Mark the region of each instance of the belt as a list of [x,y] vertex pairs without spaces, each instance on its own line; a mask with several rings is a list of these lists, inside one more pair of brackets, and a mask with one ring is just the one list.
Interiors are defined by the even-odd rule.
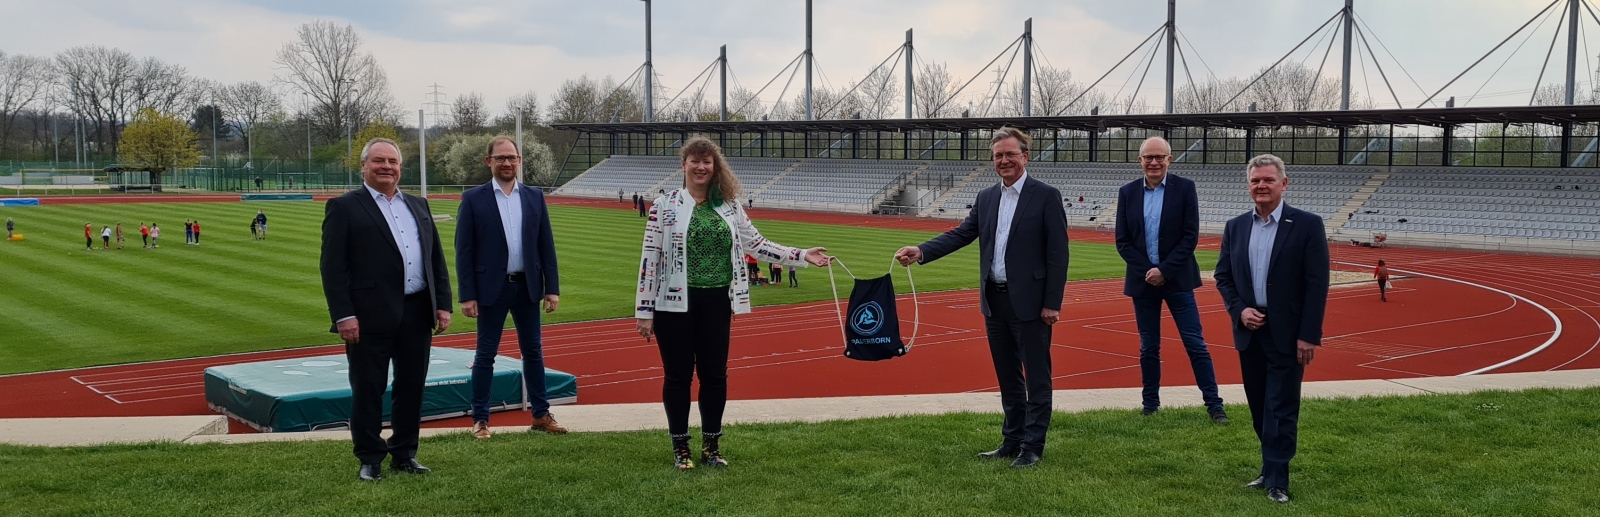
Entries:
[[994,291],[1003,293],[1008,292],[1008,283],[1000,282],[990,282],[988,285],[990,289],[994,290]]
[[526,276],[525,272],[516,272],[514,273],[508,273],[506,276],[506,281],[512,283],[521,283],[526,281]]

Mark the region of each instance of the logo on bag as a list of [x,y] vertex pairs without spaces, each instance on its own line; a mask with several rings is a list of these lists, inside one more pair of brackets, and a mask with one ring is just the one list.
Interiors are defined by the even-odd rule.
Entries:
[[868,302],[859,306],[850,315],[850,326],[858,335],[867,336],[876,334],[883,324],[884,312],[881,306],[876,302]]

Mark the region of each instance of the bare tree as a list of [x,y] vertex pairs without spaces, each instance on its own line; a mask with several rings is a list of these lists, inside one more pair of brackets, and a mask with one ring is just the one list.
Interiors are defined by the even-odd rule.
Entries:
[[282,105],[277,93],[267,86],[255,81],[249,81],[219,88],[216,92],[217,101],[223,113],[230,115],[227,121],[246,141],[247,155],[253,158],[254,138],[254,129],[258,124],[282,112]]
[[[1073,81],[1071,71],[1047,66],[1038,66],[1031,78],[1033,82],[1030,102],[1033,116],[1051,116],[1063,112],[1076,99],[1080,104],[1084,100],[1078,97],[1084,92],[1085,85]],[[1022,115],[1022,85],[1020,79],[1003,91],[1001,98],[1002,113],[1006,115]]]
[[576,79],[568,79],[559,86],[550,101],[549,112],[549,117],[552,122],[559,123],[575,123],[588,121],[594,113],[599,111],[603,93],[597,91],[599,86],[585,74]]
[[1247,109],[1252,102],[1256,104],[1258,111],[1308,111],[1337,109],[1341,99],[1340,81],[1333,77],[1318,77],[1316,71],[1298,63],[1288,63],[1257,73],[1259,77],[1244,95],[1228,107],[1237,110]]
[[488,121],[488,116],[484,103],[483,94],[476,92],[471,92],[464,94],[458,95],[450,108],[455,130],[467,133],[476,133],[481,132]]
[[[812,112],[815,120],[843,119],[852,118],[863,109],[860,98],[854,95],[846,96],[844,90],[836,90],[823,87],[814,87],[813,92]],[[788,120],[805,120],[805,95],[803,91],[795,95],[792,102],[784,106],[788,111],[782,115]]]
[[307,95],[312,102],[312,115],[322,123],[324,134],[337,137],[345,126],[354,122],[397,119],[397,106],[390,92],[386,74],[371,53],[362,51],[360,37],[350,25],[341,26],[329,21],[319,20],[299,26],[296,40],[285,44],[278,53],[276,61],[281,69],[277,80]]
[[132,55],[122,50],[95,45],[70,48],[55,56],[56,68],[64,101],[69,109],[86,121],[86,139],[102,152],[108,149],[114,152],[122,123],[131,117],[131,90],[139,64]]
[[915,93],[913,100],[913,107],[914,115],[919,118],[942,118],[950,116],[955,111],[953,105],[947,103],[954,87],[952,79],[944,63],[925,63],[920,69],[913,86]]
[[540,121],[539,110],[540,106],[536,93],[531,91],[511,97],[506,103],[505,114],[497,118],[496,125],[500,126],[511,127],[515,125],[515,119],[519,114],[525,126],[536,124]]
[[901,86],[895,81],[894,72],[888,66],[875,69],[860,81],[854,92],[862,118],[879,119],[888,118],[889,115],[900,112]]
[[53,79],[53,70],[48,59],[24,55],[6,55],[0,51],[0,156],[7,156],[8,147],[12,137],[12,129],[15,125],[19,114],[37,104],[41,105],[46,103]]
[[162,113],[177,114],[188,114],[201,105],[212,102],[214,82],[192,79],[182,66],[165,63],[155,58],[148,57],[138,62],[129,91],[132,110],[147,107],[153,108]]
[[740,87],[729,89],[728,98],[729,120],[752,120],[752,117],[759,117],[759,113],[764,113],[759,97],[751,90]]

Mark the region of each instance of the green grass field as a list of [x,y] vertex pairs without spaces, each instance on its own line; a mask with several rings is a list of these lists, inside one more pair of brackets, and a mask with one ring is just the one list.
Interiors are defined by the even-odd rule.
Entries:
[[1208,515],[1582,516],[1599,514],[1600,414],[1588,409],[1600,402],[1600,388],[1306,401],[1302,415],[1300,451],[1292,467],[1292,504],[1280,506],[1242,485],[1257,473],[1258,449],[1247,418],[1226,426],[1212,425],[1199,408],[1167,409],[1150,418],[1129,410],[1055,415],[1044,461],[1036,469],[1018,470],[973,455],[998,444],[1000,416],[969,414],[820,423],[729,426],[723,444],[733,466],[725,470],[674,471],[665,432],[583,433],[563,436],[503,434],[483,443],[462,433],[423,440],[418,459],[436,471],[425,477],[394,475],[376,485],[357,481],[348,442],[195,445],[167,444],[54,449],[0,446],[0,513],[19,515],[784,515],[934,516],[1003,515],[1189,516]]
[[[0,207],[0,218],[13,217],[26,240],[0,244],[0,374],[277,349],[336,343],[336,336],[327,332],[329,324],[317,269],[323,204],[307,202],[268,202],[260,203],[153,203]],[[551,216],[561,265],[562,305],[546,322],[566,322],[631,316],[642,221],[627,210],[554,206]],[[923,241],[933,233],[758,220],[758,227],[772,240],[795,246],[826,246],[864,277],[886,272],[894,249]],[[974,246],[932,264],[913,268],[920,292],[976,287],[977,252]],[[801,288],[755,288],[752,295],[757,306],[831,299],[826,270],[801,270]],[[1069,278],[1076,280],[1119,276],[1123,265],[1110,245],[1074,243]],[[83,251],[82,223],[92,222],[95,229],[121,221],[129,244],[121,251]],[[160,223],[164,231],[160,249],[141,250],[137,230],[140,221]],[[266,210],[270,220],[270,240],[251,241],[247,225],[258,209]],[[200,247],[183,245],[182,221],[197,218],[205,229]],[[450,332],[472,332],[476,321],[457,315]],[[446,247],[451,249],[455,226],[452,221],[438,223]],[[434,214],[455,214],[456,202],[435,201]],[[1201,264],[1215,263],[1215,253],[1201,252]],[[844,293],[851,284],[836,267]],[[906,291],[902,269],[895,283]],[[454,275],[453,251],[446,254]]]

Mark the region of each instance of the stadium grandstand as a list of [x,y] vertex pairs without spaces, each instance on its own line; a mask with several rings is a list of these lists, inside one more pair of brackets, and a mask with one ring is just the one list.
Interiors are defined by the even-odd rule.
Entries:
[[[704,134],[722,143],[743,184],[745,201],[758,207],[867,214],[878,213],[957,219],[966,215],[977,192],[997,181],[984,156],[991,130],[1006,125],[1027,128],[1034,136],[1029,175],[1060,188],[1071,226],[1110,231],[1118,187],[1138,177],[1134,153],[1143,137],[1164,136],[1172,142],[1177,158],[1171,170],[1198,182],[1204,233],[1220,233],[1224,221],[1250,209],[1243,191],[1243,163],[1253,154],[1276,153],[1289,163],[1290,203],[1326,218],[1331,239],[1360,245],[1387,244],[1578,253],[1600,252],[1600,174],[1595,158],[1600,106],[1507,107],[1315,112],[884,120],[676,122],[559,125],[580,134],[567,156],[559,195],[609,198],[621,190],[651,198],[682,183],[675,147],[691,134]],[[1457,136],[1459,128],[1486,124],[1542,126],[1549,137]]]

